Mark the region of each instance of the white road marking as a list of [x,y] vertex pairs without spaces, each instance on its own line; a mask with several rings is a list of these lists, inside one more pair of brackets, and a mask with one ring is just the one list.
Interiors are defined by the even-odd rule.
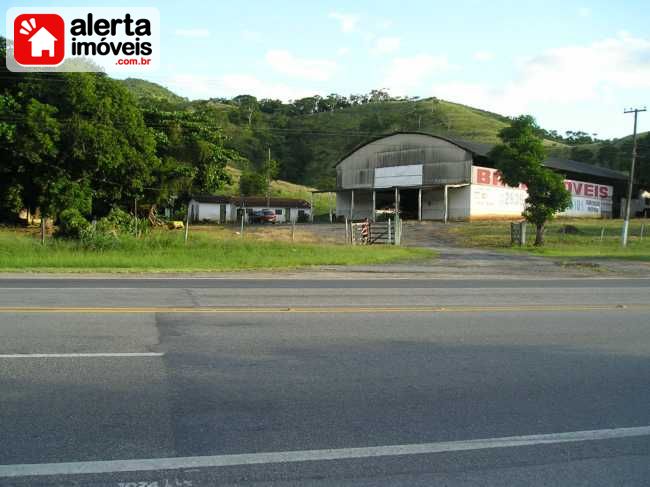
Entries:
[[123,353],[47,353],[13,354],[0,354],[0,359],[31,358],[85,358],[108,357],[160,357],[164,355],[164,353],[154,352],[127,352]]
[[412,455],[540,445],[634,437],[650,435],[650,426],[531,435],[431,443],[353,448],[312,450],[188,457],[129,460],[92,461],[84,462],[0,465],[0,478],[8,477],[48,476],[61,475],[98,474],[122,472],[149,471],[236,466],[333,460]]

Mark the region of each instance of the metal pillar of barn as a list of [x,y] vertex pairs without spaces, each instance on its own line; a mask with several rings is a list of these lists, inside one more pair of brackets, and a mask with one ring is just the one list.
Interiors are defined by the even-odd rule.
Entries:
[[376,192],[373,188],[372,195],[372,221],[375,222],[376,220]]
[[443,218],[444,223],[448,223],[448,185],[444,185],[444,204],[443,202],[444,208],[444,220]]
[[398,187],[395,187],[395,194],[394,198],[395,202],[395,213],[396,217],[399,213],[400,203],[400,192]]
[[351,190],[351,194],[350,211],[350,219],[352,220],[354,217],[354,190]]
[[332,223],[333,219],[332,210],[332,194],[330,191],[328,194],[328,209],[329,223]]
[[419,188],[418,191],[418,221],[421,221],[422,219],[422,188]]

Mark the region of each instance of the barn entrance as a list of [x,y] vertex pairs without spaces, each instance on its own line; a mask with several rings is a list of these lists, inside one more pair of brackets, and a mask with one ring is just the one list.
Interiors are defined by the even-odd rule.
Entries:
[[419,188],[400,188],[397,192],[395,188],[375,190],[375,212],[377,220],[383,220],[394,215],[395,211],[395,200],[397,195],[400,215],[401,218],[406,220],[413,219],[417,220],[419,215]]
[[419,189],[409,188],[411,189],[399,189],[399,199],[400,217],[404,220],[418,220],[418,203]]

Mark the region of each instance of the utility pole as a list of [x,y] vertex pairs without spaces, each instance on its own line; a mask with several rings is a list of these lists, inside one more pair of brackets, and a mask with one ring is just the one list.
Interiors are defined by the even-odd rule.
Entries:
[[630,167],[628,183],[628,188],[626,201],[625,216],[622,235],[622,246],[626,247],[628,242],[629,222],[631,210],[631,204],[633,189],[635,166],[637,151],[637,123],[638,113],[645,112],[646,108],[645,107],[640,109],[636,108],[634,109],[624,110],[624,114],[634,113],[634,119],[633,142],[631,167]]
[[269,146],[268,150],[267,169],[266,174],[267,172],[267,200],[266,202],[267,208],[270,207],[270,202],[271,180],[271,150]]

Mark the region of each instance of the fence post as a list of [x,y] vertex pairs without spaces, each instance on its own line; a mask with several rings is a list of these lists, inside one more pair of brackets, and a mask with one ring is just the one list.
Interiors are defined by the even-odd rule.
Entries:
[[45,216],[43,212],[41,210],[41,244],[44,245],[45,245],[45,237],[46,231],[45,220]]
[[390,246],[391,242],[391,220],[389,216],[388,221],[388,226],[387,224],[388,233],[388,243]]
[[245,211],[243,211],[241,216],[240,233],[240,238],[243,238],[244,234],[244,225]]
[[600,243],[602,244],[604,237],[605,229],[604,225],[602,228],[601,226]]
[[348,222],[348,220],[347,216],[344,217],[345,233],[345,244],[347,245],[349,242]]
[[645,225],[643,224],[641,224],[640,237],[640,241],[643,241]]
[[295,223],[293,220],[291,223],[291,241],[294,242],[295,240]]
[[184,236],[184,243],[187,243],[189,234],[190,214],[190,206],[188,203],[186,214],[186,220]]

